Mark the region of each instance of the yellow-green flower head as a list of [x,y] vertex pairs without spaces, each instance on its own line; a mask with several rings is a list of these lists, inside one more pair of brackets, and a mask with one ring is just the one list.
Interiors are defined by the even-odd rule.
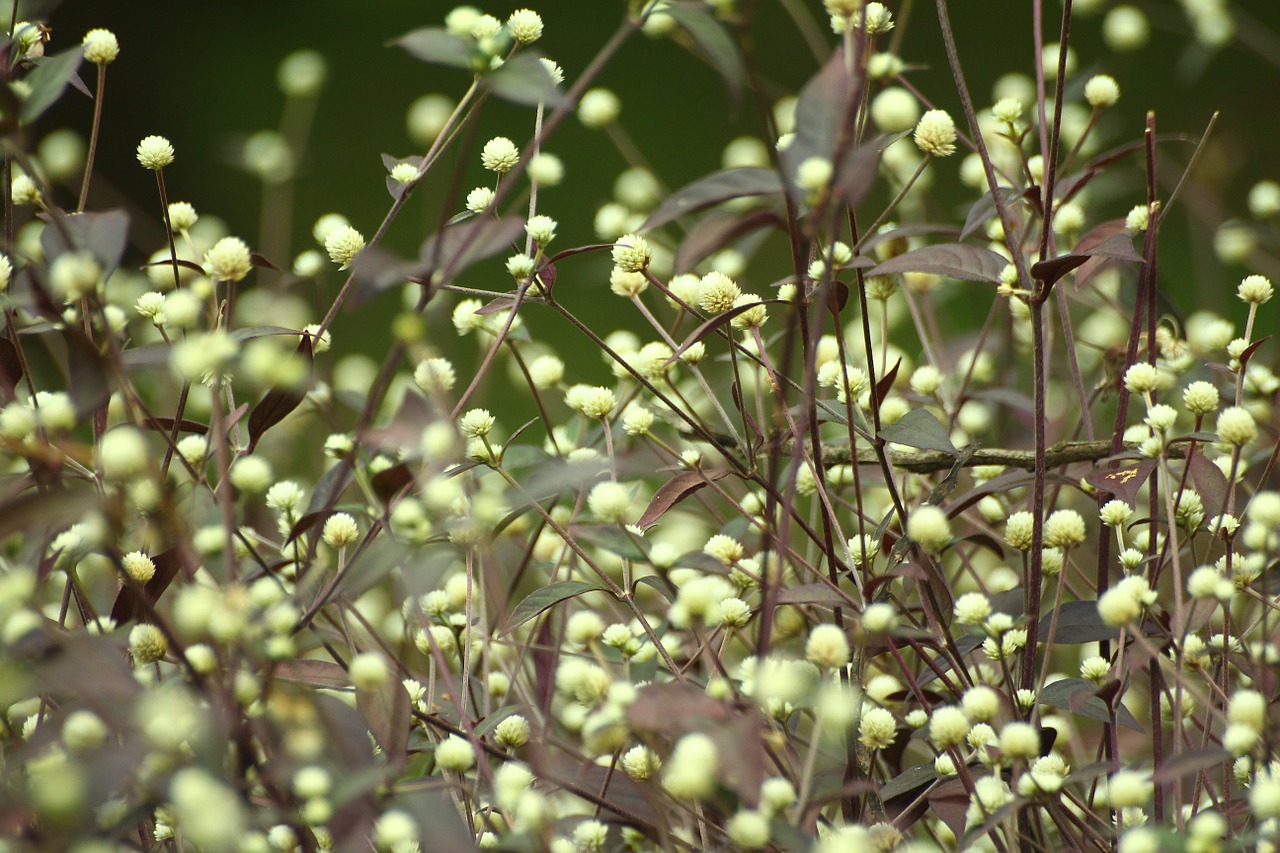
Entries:
[[139,162],[146,168],[152,170],[160,170],[174,161],[174,148],[166,138],[155,135],[144,137],[137,147],[136,155]]
[[277,69],[277,85],[282,93],[290,97],[307,97],[316,95],[324,85],[327,74],[327,65],[323,56],[314,50],[302,49],[293,52],[284,57]]
[[628,272],[643,272],[648,266],[652,257],[652,248],[646,239],[637,234],[629,233],[622,236],[616,240],[612,250],[612,257],[616,266]]
[[728,276],[722,273],[714,271],[702,277],[698,294],[698,306],[704,311],[714,314],[721,314],[731,309],[741,293],[737,284]]
[[517,43],[524,45],[530,44],[542,37],[544,27],[542,19],[537,13],[529,9],[519,9],[511,14],[506,23],[506,29]]
[[83,52],[86,61],[100,65],[105,65],[115,60],[119,53],[119,46],[117,38],[114,33],[109,30],[101,28],[96,28],[87,32],[82,41]]
[[578,116],[583,125],[590,128],[599,128],[614,123],[618,118],[621,108],[620,100],[611,90],[600,88],[595,88],[584,93],[579,103]]
[[194,206],[187,202],[180,201],[172,203],[168,206],[168,213],[172,229],[176,233],[181,233],[190,230],[198,220],[198,214]]
[[330,547],[336,549],[342,549],[354,543],[360,536],[359,528],[354,518],[347,513],[339,512],[330,516],[325,522],[322,532],[322,540]]
[[159,661],[168,653],[168,642],[166,636],[153,624],[141,623],[134,626],[129,635],[129,650],[136,666],[142,666]]
[[236,282],[246,277],[253,267],[249,247],[237,237],[223,237],[205,254],[203,266],[206,276],[217,281]]
[[486,142],[482,150],[481,157],[482,166],[486,169],[500,174],[508,172],[514,167],[519,160],[520,154],[516,145],[509,139],[505,137],[496,137]]
[[325,247],[330,259],[342,269],[348,268],[356,256],[365,246],[365,239],[361,233],[349,225],[343,225],[330,230],[325,237]]
[[913,137],[916,144],[924,153],[939,157],[944,157],[955,153],[957,134],[954,122],[946,110],[934,109],[926,112],[916,126]]
[[1112,76],[1099,74],[1091,77],[1085,85],[1084,93],[1086,100],[1090,106],[1096,109],[1104,109],[1112,106],[1119,101],[1120,89],[1116,80]]

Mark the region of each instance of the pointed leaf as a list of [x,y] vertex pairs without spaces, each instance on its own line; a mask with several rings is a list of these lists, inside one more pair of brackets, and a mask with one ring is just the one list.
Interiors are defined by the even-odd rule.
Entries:
[[68,214],[53,214],[59,219],[41,232],[41,243],[47,258],[51,259],[65,251],[74,250],[87,251],[102,265],[105,276],[118,267],[127,244],[130,220],[127,213],[119,209],[101,212]]
[[[258,442],[266,431],[281,421],[289,414],[306,398],[309,381],[295,387],[272,389],[267,391],[251,413],[248,426],[250,439],[247,451],[252,454]],[[302,337],[297,351],[306,361],[309,375],[312,362],[312,346],[310,337]]]
[[[155,417],[146,419],[140,423],[141,427],[167,433],[172,432],[175,427],[175,419],[168,417]],[[179,432],[187,432],[202,435],[207,434],[208,428],[205,424],[188,419],[183,419],[176,424]]]
[[705,259],[743,237],[771,226],[780,226],[783,222],[773,210],[761,209],[742,214],[728,213],[712,213],[699,220],[685,236],[677,250],[674,269],[678,273],[689,272]]
[[833,160],[841,128],[854,96],[854,87],[845,63],[844,50],[837,49],[822,68],[803,87],[797,100],[795,134],[782,159],[788,168],[788,174],[794,174],[794,169],[807,158],[817,156]]
[[673,354],[671,361],[675,360],[689,348],[715,330],[726,324],[739,315],[760,305],[779,304],[785,304],[783,300],[773,299],[762,299],[756,302],[752,302],[739,305],[723,313],[711,317],[695,328]]
[[871,269],[866,275],[873,276],[914,272],[935,274],[963,280],[999,283],[1001,271],[1010,263],[1000,255],[987,248],[956,243],[935,245],[912,250],[884,262]]
[[[1047,685],[1038,697],[1042,703],[1078,714],[1084,717],[1105,723],[1110,721],[1110,714],[1107,704],[1095,693],[1097,688],[1080,678],[1064,678]],[[1122,703],[1117,708],[1116,720],[1118,724],[1140,732],[1146,731]]]
[[605,589],[598,584],[580,581],[563,581],[553,583],[536,590],[521,601],[514,610],[507,624],[506,632],[510,632],[520,625],[532,619],[561,602],[592,591],[601,591]]
[[648,559],[648,544],[646,540],[620,526],[600,525],[591,526],[573,525],[572,530],[579,540],[603,549],[625,559],[643,561]]
[[83,58],[83,49],[78,45],[73,48],[53,56],[40,58],[38,66],[25,78],[30,88],[29,95],[21,102],[20,117],[22,124],[30,125],[60,98],[67,85],[75,76]]
[[772,169],[753,167],[746,167],[725,170],[708,175],[685,186],[666,198],[641,226],[641,231],[651,230],[671,222],[680,217],[714,205],[738,198],[781,194],[783,187],[777,173]]
[[698,46],[708,62],[722,77],[732,100],[736,103],[746,75],[741,56],[736,45],[720,23],[703,7],[672,5],[664,6],[663,12],[676,20],[689,34]]
[[1202,500],[1206,518],[1217,518],[1223,512],[1229,493],[1226,477],[1220,468],[1209,460],[1201,453],[1197,451],[1187,462],[1191,478],[1194,482],[1196,491]]
[[386,505],[410,483],[414,481],[413,474],[407,463],[401,462],[374,475],[371,479],[371,486],[376,496]]
[[925,409],[914,409],[880,431],[880,437],[887,441],[919,449],[940,451],[958,457],[959,452],[952,443],[945,428],[932,413]]
[[1128,261],[1141,263],[1144,259],[1133,251],[1131,238],[1125,233],[1116,233],[1084,251],[1069,254],[1034,264],[1030,271],[1033,277],[1051,285],[1069,272],[1091,261],[1102,259]]
[[229,333],[229,338],[238,343],[243,343],[249,340],[262,337],[277,336],[300,336],[304,333],[296,330],[278,326],[262,325],[238,328]]
[[64,333],[67,348],[69,393],[78,417],[86,418],[105,406],[114,388],[112,373],[107,368],[106,361],[91,340],[77,327],[69,327]]
[[651,586],[655,590],[669,602],[674,603],[678,593],[674,586],[667,580],[659,575],[647,575],[636,580],[633,586],[632,593],[634,595],[641,585]]
[[482,77],[491,92],[499,97],[510,102],[535,107],[541,104],[553,109],[562,105],[567,100],[537,56],[526,53],[521,53],[504,62],[502,66]]
[[902,359],[900,356],[895,362],[894,366],[878,379],[876,386],[876,400],[882,403],[893,386],[900,367],[902,363]]
[[[154,556],[152,560],[155,566],[155,572],[142,589],[149,604],[154,607],[168,587],[184,567],[185,563],[182,553],[179,548],[173,548]],[[141,604],[129,585],[123,585],[118,593],[110,615],[117,625],[123,625],[137,617],[142,609]],[[186,566],[193,571],[195,566]]]
[[711,481],[722,479],[730,473],[726,470],[709,472],[686,471],[678,474],[658,489],[636,525],[643,528],[653,524],[674,506],[704,487]]
[[454,277],[478,261],[509,250],[514,241],[524,234],[524,221],[518,217],[471,221],[444,228],[424,241],[419,250],[419,257],[423,264],[415,271],[417,280],[428,281],[437,270]]
[[[996,203],[992,194],[989,190],[970,208],[960,235],[961,240],[966,239],[973,234],[998,212]],[[999,198],[1006,206],[1020,199],[1025,199],[1037,192],[1036,188],[1023,189],[1016,187],[999,187]]]
[[[1073,249],[1073,253],[1083,255],[1115,236],[1125,234],[1125,219],[1116,219],[1103,222],[1091,229],[1080,237]],[[1101,256],[1091,259],[1080,268],[1075,277],[1074,284],[1077,289],[1081,288],[1092,276],[1103,269],[1110,262],[1106,257]]]
[[777,603],[795,605],[818,605],[830,607],[850,607],[852,603],[850,598],[828,584],[818,583],[813,583],[783,589],[778,594]]
[[460,68],[471,68],[474,55],[472,47],[465,41],[442,28],[421,28],[410,32],[391,42],[402,48],[413,57],[422,61]]
[[1142,460],[1133,466],[1105,471],[1097,471],[1084,478],[1087,483],[1099,490],[1110,494],[1134,506],[1137,494],[1157,465],[1156,460]]
[[[882,786],[879,791],[880,798],[888,805],[888,801],[909,794],[912,801],[919,795],[925,787],[937,779],[937,772],[933,761],[914,766],[899,774]],[[908,801],[901,804],[903,806],[910,805]]]
[[314,659],[293,659],[276,663],[273,672],[276,677],[286,680],[323,688],[343,690],[350,688],[350,680],[345,669],[333,661]]
[[398,678],[388,678],[384,683],[373,689],[357,688],[356,693],[357,707],[389,766],[398,772],[403,768],[407,760],[407,748],[412,719],[410,698],[406,689]]
[[23,531],[29,534],[47,528],[61,527],[81,519],[90,509],[99,506],[101,497],[91,490],[77,488],[52,491],[29,491],[11,499],[0,505],[0,541],[16,532]]
[[[1056,634],[1052,639],[1052,643],[1070,645],[1113,640],[1119,638],[1119,631],[1103,622],[1099,614],[1096,600],[1064,602],[1058,609]],[[1040,636],[1045,643],[1050,641],[1048,634],[1054,615],[1050,612],[1044,614],[1040,620]]]

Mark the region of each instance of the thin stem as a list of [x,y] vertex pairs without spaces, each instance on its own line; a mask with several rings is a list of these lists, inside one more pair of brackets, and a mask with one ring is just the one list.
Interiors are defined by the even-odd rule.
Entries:
[[94,111],[84,173],[76,213],[83,212],[85,208],[99,139],[105,88],[106,63],[96,63],[97,72],[96,91],[94,102]]

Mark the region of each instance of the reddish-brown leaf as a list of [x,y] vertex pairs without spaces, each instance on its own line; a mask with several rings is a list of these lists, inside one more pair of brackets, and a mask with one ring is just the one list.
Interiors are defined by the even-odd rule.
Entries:
[[[248,452],[252,453],[258,442],[266,431],[281,421],[289,414],[305,399],[309,382],[294,387],[268,390],[254,408],[249,419],[249,439]],[[301,339],[297,352],[305,359],[309,374],[312,361],[312,342],[310,336],[305,336]]]
[[1135,465],[1107,471],[1096,471],[1083,479],[1098,490],[1111,494],[1117,498],[1123,500],[1131,505],[1135,504],[1137,494],[1157,465],[1156,460],[1142,460]]
[[410,698],[400,679],[388,678],[381,686],[371,689],[360,688],[356,690],[357,708],[368,725],[370,732],[381,749],[387,764],[398,774],[403,769],[407,759],[407,748],[412,719]]
[[646,527],[654,523],[674,506],[704,487],[710,482],[718,481],[729,475],[729,470],[703,472],[695,471],[681,472],[661,486],[654,495],[647,508],[636,524],[641,527]]

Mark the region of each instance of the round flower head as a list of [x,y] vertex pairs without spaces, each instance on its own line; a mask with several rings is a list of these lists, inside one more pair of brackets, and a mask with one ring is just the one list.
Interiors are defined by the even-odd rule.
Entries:
[[594,486],[588,495],[588,507],[595,516],[605,522],[612,523],[622,523],[627,518],[631,501],[631,490],[622,484],[611,481],[605,481]]
[[121,558],[121,566],[124,572],[136,583],[145,584],[154,576],[156,569],[154,562],[145,554],[139,551],[135,551],[127,554]]
[[114,33],[107,29],[97,28],[87,32],[82,40],[83,52],[86,61],[96,64],[105,65],[115,60],[119,53],[119,46],[117,38]]
[[541,17],[534,11],[527,9],[519,9],[511,14],[506,23],[506,28],[516,42],[523,45],[531,44],[536,41],[542,36],[544,26]]
[[500,746],[507,749],[517,749],[528,743],[531,731],[530,724],[524,716],[518,714],[514,714],[502,720],[494,730],[494,740]]
[[412,163],[406,162],[402,162],[393,166],[390,172],[390,176],[394,181],[404,184],[412,182],[417,178],[418,170]]
[[731,309],[736,301],[742,294],[737,284],[728,276],[722,273],[712,271],[701,278],[701,286],[698,293],[698,306],[703,310],[712,314],[721,314]]
[[129,635],[129,651],[136,665],[141,666],[156,662],[164,658],[168,651],[168,640],[158,627],[152,624],[140,623],[133,627]]
[[677,742],[670,758],[666,763],[663,776],[663,787],[671,794],[679,799],[694,800],[704,799],[714,793],[716,780],[717,750],[714,741],[707,735],[700,733],[692,733],[684,736]]
[[160,136],[153,135],[143,138],[137,147],[136,155],[139,162],[146,168],[152,170],[160,170],[174,161],[174,149],[168,140]]
[[910,513],[907,523],[906,534],[920,545],[922,549],[929,553],[937,553],[951,538],[949,521],[945,512],[936,506],[926,505],[917,508]]
[[353,517],[347,513],[339,512],[329,517],[324,524],[322,534],[323,541],[330,547],[337,549],[345,548],[355,542],[360,537],[359,529]]
[[1117,81],[1112,76],[1099,74],[1091,77],[1085,85],[1084,93],[1086,100],[1090,106],[1096,109],[1104,109],[1112,106],[1119,101],[1120,91]]
[[1066,509],[1056,511],[1050,515],[1045,524],[1044,537],[1046,544],[1051,547],[1065,547],[1082,543],[1086,535],[1085,523],[1081,515],[1073,510]]
[[541,150],[531,158],[526,174],[529,180],[536,185],[550,187],[560,184],[564,175],[564,165],[560,158],[553,154]]
[[1132,365],[1127,369],[1124,378],[1124,384],[1131,393],[1144,394],[1159,389],[1159,378],[1157,368],[1147,363],[1141,362]]
[[478,408],[469,410],[459,419],[459,433],[468,438],[482,438],[490,433],[495,423],[495,418],[488,410]]
[[1243,279],[1238,288],[1237,295],[1243,301],[1252,305],[1259,305],[1265,303],[1271,299],[1274,291],[1272,284],[1266,277],[1259,275],[1250,275]]
[[445,358],[428,358],[419,363],[415,369],[413,376],[415,383],[424,391],[428,393],[439,393],[452,389],[456,380],[455,372],[451,363]]
[[1240,446],[1246,445],[1255,439],[1258,431],[1254,418],[1245,407],[1232,406],[1225,409],[1220,412],[1217,419],[1217,431],[1221,440],[1229,444]]
[[590,128],[599,128],[614,123],[620,114],[621,105],[617,95],[608,89],[600,88],[595,88],[584,93],[579,103],[578,110],[579,118],[583,125]]
[[308,97],[317,94],[324,84],[327,73],[327,65],[323,56],[314,50],[302,49],[293,52],[284,57],[277,68],[277,84],[282,93],[291,97]]
[[348,673],[353,685],[362,690],[371,690],[379,688],[387,682],[391,675],[391,671],[387,659],[379,652],[363,652],[353,656],[348,665]]
[[644,271],[648,267],[652,257],[652,249],[647,240],[636,234],[624,234],[615,243],[612,250],[612,256],[615,266],[625,271],[639,273]]
[[941,157],[949,156],[955,152],[957,135],[954,122],[946,111],[935,109],[926,112],[916,126],[913,137],[916,144],[926,154]]
[[196,209],[189,202],[172,202],[168,207],[168,214],[173,232],[182,233],[191,229],[199,218]]
[[563,68],[553,60],[544,57],[539,59],[540,64],[546,70],[554,85],[559,85],[565,80]]
[[938,749],[943,750],[960,745],[964,740],[970,729],[970,722],[964,711],[954,706],[941,706],[934,709],[930,716],[929,731],[929,738]]
[[809,636],[805,649],[806,659],[817,666],[833,669],[845,666],[849,662],[850,650],[848,640],[843,630],[834,624],[822,624],[814,627]]
[[535,215],[528,220],[525,227],[526,232],[536,245],[541,246],[547,245],[555,236],[558,223],[549,216],[541,215]]
[[486,169],[500,174],[508,172],[514,167],[519,160],[520,154],[519,150],[511,140],[505,137],[495,137],[487,142],[482,149],[481,158],[482,165]]
[[203,266],[205,274],[216,281],[236,282],[246,277],[253,267],[249,247],[237,237],[223,237],[205,254]]
[[997,120],[1010,124],[1016,122],[1021,118],[1024,108],[1022,102],[1016,97],[1008,96],[1000,99],[992,108],[992,113]]
[[325,238],[325,247],[330,259],[342,269],[346,269],[355,257],[365,247],[365,240],[361,233],[349,225],[345,225],[330,230]]

